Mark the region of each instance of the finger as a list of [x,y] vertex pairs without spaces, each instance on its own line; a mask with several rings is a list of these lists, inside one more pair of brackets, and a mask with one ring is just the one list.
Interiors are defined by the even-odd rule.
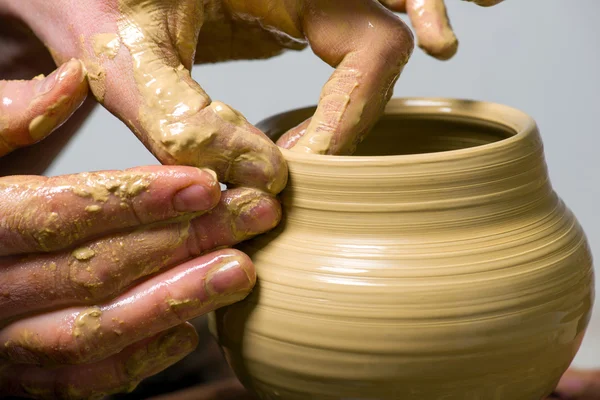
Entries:
[[78,366],[64,366],[54,369],[47,369],[24,365],[13,365],[0,373],[0,393],[7,395],[45,399],[80,399],[101,398],[110,394],[132,391],[140,381],[167,368],[183,358],[197,347],[198,338],[194,328],[188,324],[183,324],[129,346],[119,353],[96,363]]
[[381,0],[379,1],[389,9],[396,12],[406,12],[406,0]]
[[60,176],[50,178],[34,176],[15,176],[0,178],[0,190],[3,194],[3,202],[0,208],[0,255],[60,250],[98,235],[176,217],[185,213],[207,211],[216,205],[220,196],[220,187],[215,177],[210,171],[187,167],[170,167],[152,166],[119,171],[110,171]]
[[229,247],[273,228],[279,222],[281,215],[279,203],[273,198],[257,190],[239,188],[224,192],[220,203],[210,212],[192,220],[175,221],[117,234],[88,243],[74,250],[31,257],[24,260],[18,258],[0,265],[0,320],[63,307],[97,304],[113,298],[137,280],[206,253],[216,248]]
[[324,154],[348,154],[353,152],[357,144],[378,119],[392,94],[394,85],[413,50],[412,34],[406,25],[396,16],[375,1],[349,0],[341,8],[336,0],[307,1],[304,19],[304,28],[314,53],[336,69],[322,91],[317,109],[303,136],[291,131],[280,143],[291,137],[300,136],[296,143],[287,143],[294,151]]
[[451,27],[444,2],[444,0],[407,0],[407,12],[412,24],[418,39],[418,46],[430,55],[440,60],[447,60],[451,58],[456,54],[458,47],[458,41]]
[[600,400],[600,370],[582,370],[570,369],[562,377],[555,391],[559,398],[563,399],[584,400]]
[[18,148],[28,146],[43,139],[60,126],[79,108],[87,96],[88,90],[85,71],[80,61],[76,60],[70,60],[47,77],[40,76],[28,81],[0,81],[0,96],[2,100],[0,104],[0,157]]
[[239,382],[237,379],[230,379],[196,387],[165,395],[150,398],[149,400],[255,400],[256,398],[249,393]]
[[[287,180],[286,164],[278,148],[264,134],[254,127],[237,111],[223,103],[211,100],[201,87],[191,78],[187,65],[191,63],[191,59],[185,59],[174,49],[168,49],[169,38],[165,37],[160,40],[139,40],[139,36],[132,36],[129,30],[160,38],[169,31],[165,29],[160,31],[135,17],[140,10],[125,10],[127,22],[125,27],[120,25],[122,41],[136,61],[133,65],[133,73],[139,95],[134,104],[140,104],[134,115],[121,115],[129,112],[117,99],[104,103],[109,109],[131,121],[132,128],[151,151],[165,164],[181,164],[213,168],[221,181],[232,184],[255,187],[275,194],[283,189]],[[119,92],[129,85],[121,85]],[[168,58],[162,55],[170,50]]]
[[187,262],[155,276],[133,287],[122,295],[111,301],[102,305],[88,308],[76,307],[35,316],[17,321],[0,330],[0,357],[15,363],[58,364],[76,364],[93,362],[117,353],[129,345],[186,321],[242,299],[247,296],[254,284],[256,277],[253,265],[247,256],[236,250],[221,250]]
[[[81,21],[95,20],[88,27],[83,24],[73,27],[73,32],[47,32],[48,28],[35,21],[28,21],[40,31],[51,48],[65,49],[60,36],[69,36],[65,41],[76,42],[78,47],[63,51],[62,58],[78,54],[87,67],[91,88],[96,98],[110,111],[124,121],[145,145],[163,164],[192,166],[212,169],[217,173],[219,180],[233,185],[254,187],[273,193],[281,192],[287,181],[287,166],[279,149],[265,135],[250,124],[239,112],[220,102],[212,100],[192,78],[189,71],[193,63],[198,33],[204,17],[204,3],[196,0],[179,0],[168,2],[122,2],[111,11],[81,8],[86,14],[71,18]],[[114,30],[110,33],[96,31],[101,25]],[[50,8],[49,13],[61,11]]]

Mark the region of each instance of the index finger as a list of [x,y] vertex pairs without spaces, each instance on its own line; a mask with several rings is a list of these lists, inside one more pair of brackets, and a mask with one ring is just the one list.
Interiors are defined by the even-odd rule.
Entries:
[[210,210],[218,203],[221,195],[220,186],[212,171],[180,166],[152,166],[135,168],[123,171],[109,171],[52,177],[30,176],[13,176],[0,179],[0,192],[4,196],[0,209],[0,256],[25,253],[55,251],[66,248],[96,236],[103,235],[138,226],[171,219],[186,214],[195,214]]
[[341,8],[338,1],[332,0],[307,0],[303,21],[305,33],[315,54],[336,69],[322,90],[317,110],[310,121],[290,131],[279,140],[278,144],[293,151],[322,154],[350,154],[378,119],[393,92],[393,87],[414,49],[414,40],[410,29],[394,14],[376,1],[347,0]]

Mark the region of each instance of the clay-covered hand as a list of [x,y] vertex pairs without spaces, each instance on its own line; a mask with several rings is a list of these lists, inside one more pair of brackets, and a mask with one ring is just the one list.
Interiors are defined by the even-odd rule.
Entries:
[[78,60],[70,60],[62,65],[47,77],[40,75],[30,80],[0,80],[0,152],[0,157],[20,148],[31,145],[40,141],[62,125],[82,104],[88,93],[88,86],[83,65]]
[[[62,62],[74,57],[82,60],[87,69],[91,88],[96,98],[126,123],[164,164],[182,164],[213,169],[224,182],[263,189],[275,194],[284,188],[287,178],[287,168],[281,153],[272,141],[246,121],[239,112],[220,102],[212,100],[191,77],[189,71],[195,61],[208,62],[239,58],[260,58],[274,55],[284,47],[301,48],[308,43],[316,54],[336,70],[322,92],[319,107],[306,135],[311,148],[322,153],[349,153],[358,140],[377,119],[392,91],[393,86],[413,49],[413,34],[400,19],[375,0],[346,0],[342,7],[338,0],[261,0],[252,2],[232,0],[94,0],[83,2],[68,0],[0,0],[0,10],[22,18],[49,48],[57,61]],[[302,70],[296,72],[302,80]]]
[[[418,40],[418,46],[428,54],[440,60],[447,60],[451,58],[456,54],[458,47],[458,40],[455,35],[452,28],[446,11],[445,0],[380,0],[387,6],[394,11],[407,13],[410,19]],[[463,0],[471,2],[483,7],[490,7],[499,4],[505,0]]]
[[274,227],[280,219],[280,206],[272,197],[258,190],[238,188],[222,192],[213,172],[185,166],[152,166],[120,171],[110,171],[53,177],[15,176],[0,178],[0,368],[0,396],[9,395],[51,399],[92,397],[131,389],[141,380],[166,368],[192,351],[199,340],[194,330],[186,321],[245,297],[254,285],[255,273],[249,257],[235,250],[223,249]]
[[547,400],[600,400],[600,370],[587,370],[569,369],[563,376],[554,394],[550,396]]

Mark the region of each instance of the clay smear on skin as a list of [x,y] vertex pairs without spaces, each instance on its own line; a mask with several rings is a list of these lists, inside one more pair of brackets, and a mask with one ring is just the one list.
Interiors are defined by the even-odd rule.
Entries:
[[[72,97],[66,96],[62,96],[53,104],[48,107],[42,114],[35,117],[30,123],[28,127],[30,136],[34,141],[38,141],[45,137],[62,124],[72,110],[73,102],[79,98],[78,94]],[[79,91],[87,90],[87,85],[85,85],[85,70],[83,67],[79,81]],[[66,78],[69,73],[72,73],[72,68],[60,73],[57,79],[56,85],[61,85],[61,82]]]
[[81,50],[84,55],[85,66],[87,71],[88,82],[91,90],[98,102],[103,104],[106,90],[106,73],[104,68],[98,63],[99,61],[95,54],[92,54],[93,50],[88,48],[84,35],[80,35],[80,44]]
[[101,33],[103,34],[98,34],[93,37],[93,47],[95,55],[100,58],[105,57],[109,59],[113,59],[116,56],[120,49],[121,43],[118,35],[113,33]]
[[169,66],[171,61],[166,59],[156,43],[157,38],[169,44],[170,38],[166,36],[165,27],[153,20],[153,14],[161,11],[150,11],[146,8],[134,5],[129,6],[127,1],[120,1],[122,16],[118,23],[119,35],[124,45],[128,48],[133,60],[134,77],[143,102],[138,115],[141,126],[160,144],[179,161],[189,164],[196,164],[198,155],[203,148],[207,147],[217,134],[216,127],[189,125],[186,120],[199,113],[210,101],[210,97],[198,87],[191,87],[192,78],[182,63],[174,67]]
[[91,307],[78,314],[73,324],[73,329],[72,333],[75,338],[79,338],[81,337],[86,340],[99,334],[101,327],[101,320],[102,312],[99,307]]
[[[133,198],[148,189],[152,179],[146,174],[121,174],[117,176],[101,173],[96,173],[92,175],[84,173],[80,175],[84,178],[88,178],[87,183],[72,187],[73,193],[80,197],[91,198],[96,201],[104,203],[113,195],[123,200],[127,200]],[[86,210],[92,212],[99,211],[99,206],[90,205]]]
[[[119,34],[121,41],[128,49],[133,60],[133,73],[140,95],[141,103],[138,114],[138,121],[144,134],[148,134],[151,143],[170,156],[179,164],[197,166],[218,164],[223,166],[225,158],[228,165],[220,171],[222,181],[229,181],[230,172],[237,162],[244,162],[263,169],[266,176],[273,176],[271,155],[249,149],[265,147],[270,142],[262,136],[247,131],[248,122],[240,113],[222,102],[214,101],[195,83],[184,65],[174,56],[170,58],[156,42],[170,43],[172,39],[166,35],[167,29],[159,21],[163,21],[162,9],[152,10],[129,1],[120,1],[122,16],[118,23]],[[187,52],[195,42],[195,27],[180,27],[175,44]],[[222,128],[221,121],[233,130],[228,137],[219,137]],[[242,136],[240,148],[228,149],[227,143],[233,143]],[[205,116],[208,111],[219,117],[207,123],[212,118]],[[199,12],[197,24],[201,22],[203,15]],[[271,189],[274,182],[267,182],[267,189]]]
[[[336,71],[324,87],[323,90],[324,95],[320,98],[320,104],[305,133],[290,150],[297,152],[319,154],[328,154],[330,151],[334,134],[332,127],[338,126],[344,117],[349,108],[352,94],[360,85],[359,81],[361,74],[357,71],[350,72],[352,77],[349,82],[342,82],[348,79],[347,73],[342,74]],[[353,104],[354,110],[350,110],[357,115],[355,122],[355,126],[359,124],[361,115],[364,108],[364,103],[359,107]],[[324,110],[323,104],[335,105],[332,109],[336,110],[333,115],[328,111]],[[340,93],[339,87],[349,88],[348,92]]]

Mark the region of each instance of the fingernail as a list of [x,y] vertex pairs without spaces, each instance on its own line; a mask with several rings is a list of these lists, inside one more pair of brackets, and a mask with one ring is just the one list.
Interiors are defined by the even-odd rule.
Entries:
[[254,281],[249,275],[238,258],[234,256],[223,256],[225,259],[221,261],[221,264],[210,271],[206,277],[206,289],[210,297],[219,296],[217,297],[228,296],[240,296],[240,300],[249,292],[253,285]]
[[188,212],[207,211],[214,207],[218,201],[218,198],[208,189],[204,186],[196,184],[185,188],[176,193],[173,199],[173,205],[175,210],[179,212]]
[[40,95],[50,92],[56,85],[58,81],[62,79],[66,73],[68,73],[73,64],[71,61],[69,61],[56,70],[47,77],[37,82],[36,81],[35,89],[37,94]]
[[574,398],[584,393],[586,386],[586,382],[580,378],[574,377],[563,377],[560,382],[556,391],[556,392],[560,397],[565,399]]

